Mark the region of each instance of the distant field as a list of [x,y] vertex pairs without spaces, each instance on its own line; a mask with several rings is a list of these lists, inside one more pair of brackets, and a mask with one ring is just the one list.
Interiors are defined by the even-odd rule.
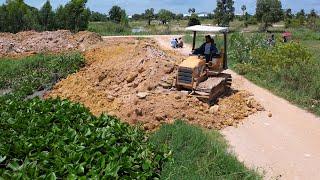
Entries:
[[[89,25],[88,30],[94,32],[98,33],[105,36],[112,35],[149,35],[176,34],[180,34],[185,33],[185,29],[188,23],[188,20],[177,20],[169,21],[168,24],[164,25],[159,21],[152,21],[150,27],[145,20],[138,20],[136,21],[129,21],[129,25],[125,26],[111,22],[90,22]],[[245,28],[242,21],[241,21],[236,20],[230,23],[230,31],[239,31]],[[214,20],[212,19],[201,19],[201,23],[205,25],[215,25]],[[257,24],[244,29],[248,31],[257,31],[258,29]]]
[[162,35],[171,34],[179,34],[183,32],[184,32],[184,28],[188,25],[186,20],[181,20],[183,21],[172,21],[165,25],[162,24],[158,21],[152,21],[151,26],[147,25],[147,21],[130,21],[128,26],[123,26],[125,25],[118,24],[111,22],[90,22],[89,25],[88,30],[94,32],[98,33],[105,36],[112,35],[159,35],[164,34]]

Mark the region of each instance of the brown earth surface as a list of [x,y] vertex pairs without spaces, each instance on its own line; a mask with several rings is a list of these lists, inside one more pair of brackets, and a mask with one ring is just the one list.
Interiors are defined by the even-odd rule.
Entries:
[[176,119],[182,119],[192,124],[197,124],[203,127],[221,129],[228,126],[235,126],[243,121],[247,117],[255,112],[263,110],[262,106],[253,99],[251,94],[245,91],[236,92],[220,100],[217,105],[211,107],[207,104],[200,101],[194,97],[189,97],[187,92],[174,91],[172,87],[176,73],[177,65],[186,57],[179,53],[168,50],[161,49],[154,40],[148,39],[139,39],[132,37],[126,38],[108,38],[103,43],[96,47],[85,52],[87,64],[85,68],[58,83],[46,96],[46,98],[55,97],[59,97],[82,103],[91,110],[93,114],[98,115],[105,113],[119,117],[121,120],[133,124],[142,124],[145,130],[154,130],[164,123],[171,123]]
[[8,33],[0,33],[0,57],[17,57],[26,56],[39,53],[57,53],[66,51],[75,50],[85,51],[88,47],[93,45],[102,41],[101,36],[95,33],[84,31],[74,34],[67,30],[60,30],[56,31],[50,31],[42,32],[30,31],[20,32],[16,34]]

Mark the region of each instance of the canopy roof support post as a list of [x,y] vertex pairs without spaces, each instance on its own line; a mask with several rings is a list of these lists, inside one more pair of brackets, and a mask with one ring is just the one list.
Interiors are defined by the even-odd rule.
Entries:
[[224,57],[223,68],[224,70],[228,69],[228,61],[227,56],[228,58],[227,53],[227,32],[222,33],[224,34]]
[[196,49],[195,48],[196,42],[196,35],[197,33],[198,32],[194,31],[193,38],[192,50]]

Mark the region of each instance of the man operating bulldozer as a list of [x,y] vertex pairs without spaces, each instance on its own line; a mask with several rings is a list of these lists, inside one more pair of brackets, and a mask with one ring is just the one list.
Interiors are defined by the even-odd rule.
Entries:
[[205,38],[206,42],[202,44],[199,48],[194,50],[193,53],[193,54],[197,55],[201,55],[205,56],[206,62],[208,63],[213,60],[211,59],[220,55],[218,53],[218,48],[217,50],[216,45],[213,38],[212,39],[210,35],[205,36]]

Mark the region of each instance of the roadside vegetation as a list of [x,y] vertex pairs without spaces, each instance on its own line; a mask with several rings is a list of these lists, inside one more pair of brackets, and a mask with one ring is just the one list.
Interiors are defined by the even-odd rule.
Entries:
[[182,121],[177,121],[172,125],[165,125],[151,137],[151,142],[158,146],[165,144],[172,150],[172,156],[174,160],[165,162],[161,174],[161,179],[201,179],[205,180],[220,179],[262,179],[262,177],[256,172],[252,170],[248,170],[243,164],[238,161],[236,157],[228,152],[228,147],[222,136],[217,131],[206,131],[200,128],[188,125]]
[[58,55],[46,55],[42,54],[23,58],[13,59],[8,58],[6,59],[0,59],[0,89],[12,91],[14,93],[14,97],[19,97],[24,98],[29,95],[31,95],[36,91],[48,90],[57,82],[61,79],[66,78],[70,74],[77,72],[80,68],[84,66],[84,59],[81,54],[76,52],[74,53],[69,53]]
[[302,43],[295,42],[285,43],[281,43],[280,36],[274,48],[267,45],[264,36],[257,34],[248,35],[248,36],[241,34],[233,34],[230,39],[231,40],[229,55],[232,66],[238,73],[244,75],[252,81],[297,104],[307,109],[320,115],[320,75],[319,77],[320,67],[319,54],[311,51]]

